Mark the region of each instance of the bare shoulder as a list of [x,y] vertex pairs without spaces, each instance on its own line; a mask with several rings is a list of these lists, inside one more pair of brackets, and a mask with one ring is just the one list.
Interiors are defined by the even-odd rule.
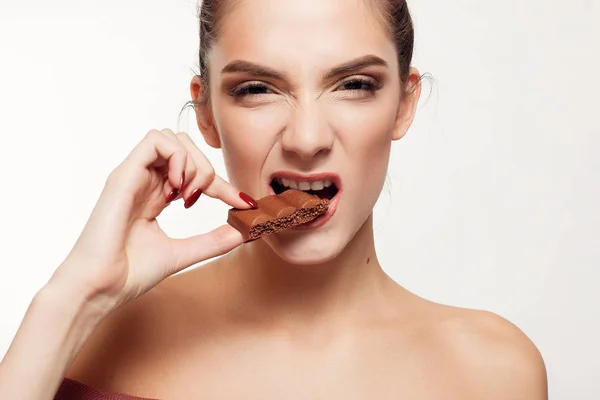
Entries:
[[440,323],[438,332],[442,335],[444,344],[449,348],[453,358],[462,375],[467,378],[468,391],[472,393],[474,398],[524,400],[547,400],[547,381],[545,364],[539,351],[533,343],[517,326],[500,316],[491,312],[443,306],[439,306]]
[[177,365],[177,361],[186,353],[185,343],[190,343],[185,339],[196,322],[188,317],[192,312],[200,317],[201,311],[189,309],[191,304],[199,304],[190,299],[185,287],[182,287],[173,276],[137,299],[115,310],[96,327],[66,373],[67,377],[103,390],[137,395],[141,396],[154,389],[148,386],[148,377],[159,375],[171,366]]

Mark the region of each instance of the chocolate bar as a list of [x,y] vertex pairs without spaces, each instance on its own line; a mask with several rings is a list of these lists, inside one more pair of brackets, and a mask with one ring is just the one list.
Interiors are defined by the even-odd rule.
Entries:
[[272,195],[264,197],[258,200],[258,208],[243,210],[234,208],[229,210],[227,223],[242,233],[246,241],[254,240],[266,235],[282,231],[311,221],[324,214],[328,210],[329,201],[299,190],[290,189],[278,195]]

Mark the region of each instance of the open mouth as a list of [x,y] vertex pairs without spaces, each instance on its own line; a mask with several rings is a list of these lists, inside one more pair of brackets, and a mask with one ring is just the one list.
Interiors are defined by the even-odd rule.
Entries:
[[312,181],[303,181],[293,180],[279,177],[275,177],[271,182],[271,187],[276,194],[280,194],[290,189],[294,189],[301,190],[324,199],[332,200],[339,191],[336,185],[332,180],[328,179]]

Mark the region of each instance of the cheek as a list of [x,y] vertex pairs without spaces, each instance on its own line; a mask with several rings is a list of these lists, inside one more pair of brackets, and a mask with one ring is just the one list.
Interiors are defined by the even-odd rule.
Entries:
[[398,103],[386,98],[382,98],[363,103],[348,103],[335,105],[331,111],[335,118],[334,128],[338,135],[341,146],[351,162],[350,167],[355,175],[373,177],[372,174],[385,175],[395,125]]
[[264,164],[265,160],[285,125],[286,117],[286,112],[283,107],[276,105],[270,105],[266,107],[251,109],[228,104],[219,104],[215,109],[215,119],[221,140],[222,149],[230,181],[235,184],[260,179],[260,169]]

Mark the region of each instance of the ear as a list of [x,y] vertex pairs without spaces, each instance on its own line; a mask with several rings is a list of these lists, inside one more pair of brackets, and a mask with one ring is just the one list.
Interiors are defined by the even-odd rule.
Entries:
[[421,78],[419,72],[416,68],[411,67],[409,73],[408,81],[406,84],[408,88],[408,92],[403,94],[399,105],[394,132],[392,139],[397,140],[401,139],[406,133],[411,125],[415,115],[421,92]]
[[203,136],[206,143],[213,148],[220,148],[221,146],[220,140],[214,121],[210,105],[204,85],[201,79],[198,75],[194,75],[190,84],[190,91],[194,106],[198,127]]

